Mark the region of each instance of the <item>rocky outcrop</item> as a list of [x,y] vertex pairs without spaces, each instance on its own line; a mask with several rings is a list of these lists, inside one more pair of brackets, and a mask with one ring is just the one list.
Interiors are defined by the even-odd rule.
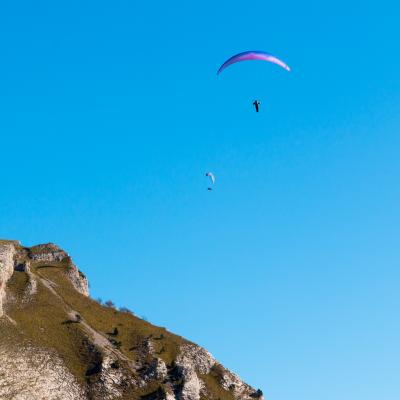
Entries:
[[57,354],[26,344],[17,347],[11,346],[6,342],[2,341],[0,344],[0,398],[14,400],[57,400],[61,399],[66,400],[86,400],[87,398],[83,390],[74,377],[65,366],[63,361]]
[[200,400],[200,393],[202,386],[201,382],[196,373],[193,369],[188,369],[184,368],[182,372],[183,384],[182,390],[179,396],[179,400]]
[[181,348],[181,352],[176,361],[176,364],[183,369],[193,369],[200,374],[208,374],[213,366],[216,364],[216,360],[213,357],[208,351],[201,347],[194,344],[190,344]]
[[53,243],[39,245],[29,248],[20,249],[15,263],[16,269],[23,270],[29,269],[29,264],[47,263],[51,265],[59,265],[63,267],[71,283],[77,291],[86,296],[89,296],[88,280],[84,274],[76,267],[68,253]]
[[29,248],[29,258],[34,262],[41,262],[54,263],[61,262],[69,258],[68,254],[63,250],[56,245],[52,243],[44,244],[39,245]]
[[256,395],[259,392],[255,392],[250,386],[246,384],[235,374],[229,371],[225,371],[221,378],[220,383],[223,389],[233,392],[235,398],[246,399],[258,398],[261,399],[264,397]]
[[177,359],[176,362],[181,372],[183,380],[183,387],[180,395],[179,400],[199,400],[201,396],[207,397],[207,391],[201,379],[201,375],[205,375],[209,374],[213,371],[214,367],[218,367],[218,374],[219,382],[223,389],[233,394],[235,398],[243,400],[251,400],[255,398],[262,400],[263,398],[261,394],[245,383],[236,375],[221,366],[208,351],[194,344],[190,344],[183,347],[180,354]]
[[200,398],[201,392],[204,386],[198,375],[203,374],[208,374],[216,361],[208,351],[194,344],[192,345],[187,345],[181,348],[181,352],[176,361],[176,363],[182,376],[183,384],[179,399],[182,400],[199,400]]
[[85,275],[79,270],[78,269],[72,261],[70,261],[69,265],[66,271],[66,273],[70,281],[76,290],[80,293],[86,296],[89,296],[89,286],[88,281]]
[[106,400],[112,400],[117,399],[123,396],[123,391],[129,386],[135,386],[136,382],[128,370],[120,365],[120,360],[114,356],[108,355],[102,359],[98,374],[93,374],[91,380],[89,391],[90,395],[89,396],[90,398]]
[[155,357],[151,362],[148,370],[145,376],[145,381],[148,381],[153,379],[156,380],[160,380],[162,381],[166,379],[168,372],[167,367],[165,363],[162,359]]
[[18,242],[6,241],[0,241],[0,317],[3,316],[4,311],[3,310],[3,300],[5,296],[5,286],[7,282],[13,274],[14,266],[14,261],[15,247]]

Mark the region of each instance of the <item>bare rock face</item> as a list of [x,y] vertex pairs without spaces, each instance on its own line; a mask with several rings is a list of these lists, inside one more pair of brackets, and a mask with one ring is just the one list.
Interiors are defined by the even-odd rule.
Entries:
[[179,397],[180,400],[200,400],[200,391],[202,386],[200,381],[196,373],[193,369],[188,369],[184,368],[182,372],[183,382],[183,387]]
[[232,393],[235,399],[246,400],[251,400],[255,398],[262,400],[263,396],[241,380],[239,377],[221,366],[208,351],[194,344],[189,344],[181,348],[181,352],[176,361],[181,371],[183,380],[183,388],[178,400],[199,400],[201,396],[207,397],[207,391],[201,379],[201,375],[206,375],[210,373],[214,367],[218,366],[220,374],[220,386],[228,392]]
[[150,367],[147,374],[146,375],[146,380],[150,380],[154,379],[159,380],[164,380],[167,376],[168,370],[167,372],[167,367],[165,363],[162,359],[158,358],[154,358],[150,363]]
[[55,264],[64,263],[66,266],[66,273],[68,276],[70,281],[76,290],[85,296],[89,296],[88,281],[86,277],[76,266],[72,261],[71,257],[66,252],[56,245],[51,243],[31,247],[28,252],[28,257],[31,263],[44,263]]
[[61,262],[69,257],[67,253],[56,245],[52,243],[43,244],[32,247],[29,250],[29,257],[32,261],[36,261],[52,263]]
[[56,354],[26,344],[17,348],[1,343],[0,346],[0,399],[27,400],[57,400],[61,399],[66,400],[83,400],[87,398],[84,392],[77,382],[75,378],[68,370],[65,366],[62,359]]
[[91,398],[97,399],[112,400],[117,399],[123,396],[123,389],[128,385],[134,385],[135,383],[134,379],[130,376],[125,368],[120,368],[119,361],[114,355],[114,357],[109,354],[102,359],[100,371],[96,377],[90,389],[90,394]]
[[210,353],[204,349],[194,344],[192,345],[187,345],[181,348],[181,352],[176,361],[176,364],[180,369],[183,381],[183,387],[179,399],[182,400],[200,400],[201,391],[204,386],[198,374],[208,374],[213,366],[216,362]]
[[[245,399],[250,398],[254,398],[256,394],[252,391],[249,392],[249,386],[242,381],[238,376],[234,374],[229,371],[225,371],[227,372],[222,376],[221,382],[221,386],[226,390],[231,390],[236,398],[241,398]],[[262,398],[261,396],[258,398]]]
[[72,284],[77,291],[86,296],[90,296],[89,295],[88,281],[86,277],[71,261],[69,267],[66,272]]
[[192,369],[201,374],[208,374],[213,366],[216,364],[216,360],[213,357],[208,351],[201,347],[194,344],[183,346],[185,347],[181,348],[181,352],[176,361],[177,365],[184,369]]
[[14,266],[15,242],[9,242],[3,241],[5,242],[0,242],[0,317],[3,316],[3,300],[5,296],[5,286],[7,282],[13,274]]

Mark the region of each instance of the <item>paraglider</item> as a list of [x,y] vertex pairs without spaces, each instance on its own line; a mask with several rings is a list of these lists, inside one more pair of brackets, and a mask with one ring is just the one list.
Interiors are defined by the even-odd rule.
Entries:
[[259,112],[259,109],[260,101],[256,100],[253,102],[253,104],[255,108],[256,112]]
[[291,71],[288,65],[278,58],[268,53],[261,51],[247,51],[245,52],[239,53],[233,56],[223,63],[218,70],[217,75],[219,75],[224,69],[233,64],[238,62],[252,60],[261,60],[273,63],[283,68],[288,71]]
[[213,184],[214,186],[215,181],[215,177],[213,173],[212,172],[208,172],[204,175],[206,175],[206,177],[208,177],[211,183],[208,187],[207,190],[211,191],[212,189]]
[[[284,62],[280,59],[270,54],[263,51],[247,51],[245,52],[239,53],[231,57],[222,64],[218,70],[216,75],[218,75],[224,70],[231,65],[241,61],[258,60],[266,61],[277,65],[281,67],[287,71],[290,71],[290,67]],[[260,101],[256,100],[253,103],[253,104],[257,113],[259,112]]]

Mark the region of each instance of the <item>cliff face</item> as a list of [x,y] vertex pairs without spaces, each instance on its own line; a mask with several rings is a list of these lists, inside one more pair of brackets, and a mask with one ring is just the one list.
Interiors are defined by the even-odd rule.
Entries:
[[15,250],[15,243],[11,242],[0,242],[0,317],[3,316],[3,300],[5,296],[5,284],[13,274],[14,264],[13,262]]
[[130,310],[119,311],[112,307],[103,306],[89,297],[87,278],[76,267],[67,253],[54,244],[48,244],[27,248],[14,241],[0,241],[0,398],[6,400],[57,400],[100,400],[126,399],[149,400],[241,400],[262,399],[262,393],[250,387],[216,361],[205,349],[169,332],[164,328],[154,326],[138,318]]

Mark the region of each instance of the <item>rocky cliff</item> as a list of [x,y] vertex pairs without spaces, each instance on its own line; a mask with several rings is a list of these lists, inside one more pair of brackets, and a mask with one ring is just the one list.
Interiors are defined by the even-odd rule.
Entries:
[[88,282],[84,274],[79,271],[68,254],[53,243],[26,248],[16,241],[0,241],[0,399],[9,400],[111,400],[115,399],[154,400],[240,400],[262,399],[262,392],[251,387],[221,365],[204,349],[160,327],[154,326],[135,316],[129,309],[117,310],[111,303],[107,306],[100,304],[89,297]]

